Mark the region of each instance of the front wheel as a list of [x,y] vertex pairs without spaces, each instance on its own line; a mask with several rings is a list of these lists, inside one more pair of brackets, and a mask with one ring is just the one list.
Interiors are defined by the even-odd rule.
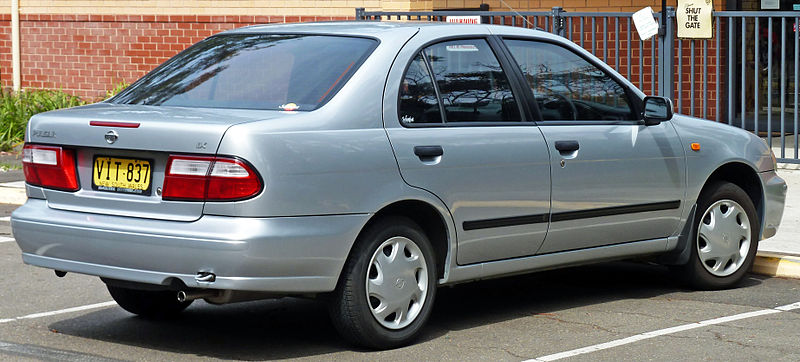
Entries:
[[384,349],[405,345],[417,337],[430,314],[436,289],[435,257],[429,240],[416,223],[404,217],[389,217],[378,221],[365,230],[358,240],[346,264],[330,305],[331,318],[340,334],[351,343],[369,348]]
[[744,190],[734,184],[726,182],[718,182],[704,191],[698,201],[698,206],[694,220],[694,230],[690,237],[691,251],[689,262],[680,268],[686,280],[696,289],[720,289],[732,287],[739,283],[751,268],[757,251],[760,223],[752,201]]

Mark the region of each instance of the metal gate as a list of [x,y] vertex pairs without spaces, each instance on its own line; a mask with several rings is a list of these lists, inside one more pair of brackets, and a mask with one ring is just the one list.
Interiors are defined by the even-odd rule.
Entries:
[[[476,11],[387,12],[368,12],[361,8],[356,8],[356,20],[445,21],[447,16],[481,16],[482,23],[537,28],[566,37],[589,51],[613,67],[646,93],[671,97],[676,107],[676,112],[726,123],[754,132],[770,143],[780,162],[800,163],[798,155],[798,94],[799,34],[800,14],[793,12],[761,12],[719,11],[713,13],[713,39],[679,39],[676,35],[675,8],[667,7],[667,21],[660,34],[646,41],[640,41],[629,12],[568,12],[557,6],[548,12]],[[661,18],[661,12],[654,16],[658,22]]]

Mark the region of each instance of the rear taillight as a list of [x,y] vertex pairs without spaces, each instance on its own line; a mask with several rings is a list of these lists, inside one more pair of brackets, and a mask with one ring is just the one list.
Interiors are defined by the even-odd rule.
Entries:
[[221,157],[175,156],[170,156],[168,161],[162,194],[162,198],[166,200],[199,201],[229,201],[242,200],[258,194],[262,188],[262,183],[257,173],[246,163],[235,158]]
[[28,184],[66,191],[77,191],[79,188],[76,172],[75,152],[72,150],[54,146],[46,146],[30,144],[25,144],[23,150],[23,168],[26,181]]

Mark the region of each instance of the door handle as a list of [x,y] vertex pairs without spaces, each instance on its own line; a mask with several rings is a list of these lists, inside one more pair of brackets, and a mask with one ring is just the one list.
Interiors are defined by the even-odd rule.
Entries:
[[414,146],[414,152],[420,159],[427,158],[431,158],[441,156],[443,155],[443,148],[438,145],[434,145],[430,146]]
[[556,141],[555,143],[555,147],[559,152],[564,153],[573,152],[578,150],[579,149],[579,145],[578,141],[573,140],[570,140],[566,141]]

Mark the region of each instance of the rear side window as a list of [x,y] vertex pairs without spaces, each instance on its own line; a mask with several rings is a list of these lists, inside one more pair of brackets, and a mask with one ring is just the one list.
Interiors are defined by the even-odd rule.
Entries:
[[629,103],[624,87],[602,70],[571,51],[555,44],[534,41],[514,40],[505,40],[509,50],[520,67],[533,92],[544,120],[591,120],[606,121],[637,120],[636,115]]
[[438,87],[447,122],[505,122],[521,120],[519,109],[508,80],[491,48],[484,39],[461,39],[435,44],[424,50]]
[[333,36],[297,35],[236,34],[211,37],[193,46],[174,57],[111,100],[111,103],[196,107],[291,110],[312,110],[321,106],[335,94],[377,45],[377,41],[364,38]]
[[441,123],[442,119],[438,101],[433,82],[422,54],[418,53],[409,66],[404,77],[400,90],[399,109],[399,117],[402,122],[407,124],[416,123]]

